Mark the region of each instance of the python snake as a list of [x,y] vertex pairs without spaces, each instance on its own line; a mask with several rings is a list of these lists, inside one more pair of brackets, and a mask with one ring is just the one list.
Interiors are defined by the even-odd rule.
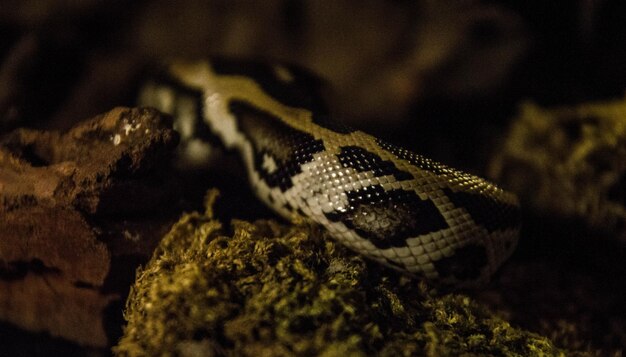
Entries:
[[289,219],[298,214],[325,227],[333,238],[366,257],[407,274],[427,279],[437,284],[462,288],[485,284],[516,247],[519,228],[519,208],[516,196],[481,178],[456,170],[367,134],[330,121],[322,103],[312,90],[319,81],[307,72],[292,66],[216,59],[212,61],[172,62],[164,74],[146,84],[140,96],[140,104],[152,106],[174,115],[176,128],[181,134],[181,141],[192,156],[203,153],[202,139],[207,132],[218,137],[227,149],[235,149],[243,158],[251,184],[257,196],[276,212]]

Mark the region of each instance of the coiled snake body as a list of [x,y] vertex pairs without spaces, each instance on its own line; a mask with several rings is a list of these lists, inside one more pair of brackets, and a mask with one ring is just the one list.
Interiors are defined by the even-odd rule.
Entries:
[[519,227],[517,198],[483,179],[454,169],[388,143],[360,131],[331,123],[324,114],[321,103],[302,84],[316,82],[313,77],[299,69],[285,66],[215,60],[210,62],[174,62],[168,68],[167,75],[146,85],[140,99],[141,104],[153,106],[173,114],[183,143],[191,144],[208,129],[222,141],[226,148],[236,149],[243,158],[251,184],[259,198],[285,218],[298,214],[323,225],[335,239],[364,256],[408,274],[425,278],[438,284],[468,287],[485,283],[511,253],[516,245]]

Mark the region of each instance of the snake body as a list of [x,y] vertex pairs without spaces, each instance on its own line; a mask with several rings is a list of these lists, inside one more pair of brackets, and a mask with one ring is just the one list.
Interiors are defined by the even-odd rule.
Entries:
[[332,123],[325,114],[322,103],[302,83],[315,83],[314,77],[298,68],[281,65],[216,60],[212,61],[170,63],[166,75],[145,85],[140,102],[172,113],[183,143],[191,144],[208,131],[219,138],[226,148],[238,151],[243,158],[251,184],[257,196],[277,213],[289,219],[298,214],[325,227],[333,238],[362,255],[407,274],[427,279],[438,284],[464,288],[484,284],[510,255],[516,246],[519,228],[519,205],[516,197],[484,179],[446,166],[357,130]]

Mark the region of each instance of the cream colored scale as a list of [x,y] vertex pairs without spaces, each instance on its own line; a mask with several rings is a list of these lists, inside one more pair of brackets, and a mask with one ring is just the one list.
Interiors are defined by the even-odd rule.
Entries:
[[[435,281],[440,278],[434,262],[454,256],[457,249],[477,241],[486,248],[488,264],[479,278],[471,282],[454,282],[461,287],[485,282],[489,277],[510,254],[517,239],[517,227],[490,232],[474,222],[464,207],[455,207],[442,189],[450,189],[454,192],[464,191],[517,207],[516,197],[479,178],[441,165],[437,167],[439,174],[420,168],[381,148],[374,137],[359,131],[342,134],[313,123],[312,113],[305,109],[286,106],[270,96],[251,78],[243,76],[216,75],[208,62],[196,62],[192,63],[176,62],[170,66],[171,75],[186,86],[202,91],[204,102],[203,112],[206,123],[214,133],[218,135],[226,147],[239,150],[244,159],[251,183],[260,198],[269,206],[288,219],[293,217],[294,211],[298,207],[309,218],[325,227],[333,237],[352,249],[382,263],[397,268],[402,265],[404,272],[420,274]],[[349,206],[347,193],[375,185],[381,186],[385,191],[398,190],[414,191],[422,200],[430,200],[438,209],[449,227],[438,231],[406,239],[404,247],[377,248],[370,240],[361,237],[342,222],[332,222],[326,216],[327,212],[344,212]],[[254,149],[249,139],[237,129],[236,119],[228,109],[232,99],[243,100],[280,119],[287,126],[306,133],[323,142],[325,150],[313,155],[313,160],[302,164],[300,173],[290,178],[294,186],[283,192],[278,188],[269,187],[254,167]],[[398,169],[413,174],[414,180],[398,181],[391,175],[374,177],[372,171],[359,172],[351,167],[343,167],[337,156],[345,146],[356,146],[378,155],[382,160],[392,162]],[[286,67],[275,67],[277,79],[288,82],[294,78]],[[267,155],[263,160],[263,167],[270,172],[277,169],[277,163]],[[187,108],[181,116],[185,119],[193,110]]]

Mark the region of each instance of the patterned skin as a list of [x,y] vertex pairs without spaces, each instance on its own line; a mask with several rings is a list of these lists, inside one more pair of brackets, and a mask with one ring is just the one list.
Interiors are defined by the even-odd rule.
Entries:
[[438,285],[464,288],[484,285],[516,247],[519,229],[519,208],[517,198],[484,179],[459,171],[383,141],[363,132],[335,124],[328,120],[324,107],[316,92],[320,84],[313,76],[297,68],[275,65],[215,60],[210,62],[175,62],[170,65],[165,76],[146,85],[140,99],[141,105],[150,105],[173,114],[185,145],[194,141],[206,130],[218,137],[227,149],[237,150],[243,158],[251,184],[258,197],[279,214],[288,219],[300,215],[325,227],[332,237],[358,253],[409,275],[427,279]]

